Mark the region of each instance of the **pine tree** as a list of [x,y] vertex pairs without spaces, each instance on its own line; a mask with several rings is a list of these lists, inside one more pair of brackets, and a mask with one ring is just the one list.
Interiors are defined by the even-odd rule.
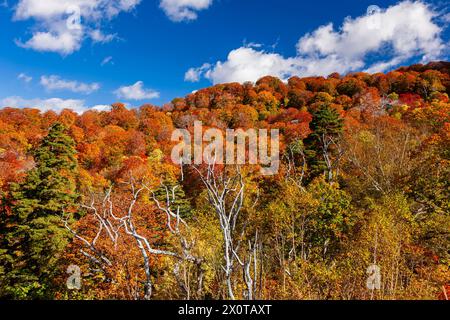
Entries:
[[2,290],[11,298],[51,298],[52,279],[57,271],[56,264],[69,239],[69,233],[64,227],[62,220],[63,215],[69,215],[77,198],[75,180],[77,168],[76,153],[73,140],[64,133],[65,129],[63,125],[56,123],[50,129],[48,134],[34,152],[35,167],[28,172],[24,182],[12,185],[10,201],[12,212],[6,219],[1,238],[0,263],[3,267],[6,275]]
[[337,111],[328,104],[322,104],[317,110],[313,112],[313,118],[310,124],[311,134],[305,141],[306,150],[305,154],[307,157],[310,170],[309,176],[311,180],[321,174],[324,174],[329,183],[332,181],[334,176],[333,171],[338,159],[336,156],[337,151],[336,149],[339,137],[343,130],[343,120]]

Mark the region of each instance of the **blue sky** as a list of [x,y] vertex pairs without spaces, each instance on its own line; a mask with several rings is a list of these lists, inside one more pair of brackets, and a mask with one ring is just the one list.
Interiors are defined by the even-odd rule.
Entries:
[[[0,0],[0,107],[8,105],[21,107],[34,105],[44,110],[70,106],[79,111],[121,101],[133,106],[149,103],[160,105],[173,99],[214,83],[233,81],[254,81],[261,76],[269,73],[285,79],[293,75],[326,75],[336,70],[344,73],[357,70],[386,71],[401,65],[438,59],[448,60],[449,18],[445,2],[367,1],[222,0]],[[80,13],[80,29],[68,29],[67,19]]]

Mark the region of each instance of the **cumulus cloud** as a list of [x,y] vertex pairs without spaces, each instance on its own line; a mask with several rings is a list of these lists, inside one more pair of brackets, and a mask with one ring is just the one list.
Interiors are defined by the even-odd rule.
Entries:
[[90,108],[93,110],[100,111],[110,111],[111,109],[111,105],[96,105]]
[[[216,63],[208,68],[191,68],[185,75],[186,81],[198,81],[202,75],[214,83],[255,81],[262,76],[269,75],[277,76],[284,79],[294,75],[327,75],[336,71],[342,73],[359,70],[382,71],[395,66],[412,58],[419,58],[424,62],[439,58],[445,47],[440,35],[443,29],[434,22],[438,15],[430,6],[422,2],[404,1],[386,9],[371,10],[368,14],[355,18],[347,18],[339,29],[335,29],[332,23],[321,26],[314,31],[301,37],[297,44],[297,54],[293,57],[287,57],[258,48],[246,46],[233,50],[229,53],[226,61]],[[373,56],[382,52],[387,59],[373,61]],[[367,58],[372,55],[372,59]]]
[[279,54],[262,51],[247,47],[241,47],[241,48],[234,50],[229,53],[227,61],[223,62],[217,62],[216,65],[205,73],[206,77],[215,83],[230,82],[237,82],[254,81],[266,75],[274,75],[283,78],[290,76],[298,68],[299,62],[294,58],[285,58]]
[[37,32],[33,34],[32,38],[23,43],[21,40],[16,40],[16,44],[20,47],[25,48],[29,48],[33,49],[37,51],[56,52],[65,55],[70,54],[80,49],[81,45],[82,37],[82,32],[70,32],[66,31],[60,32],[51,32]]
[[17,77],[18,79],[23,81],[27,83],[31,82],[33,78],[24,73],[20,73]]
[[49,76],[41,76],[40,80],[40,84],[48,91],[62,90],[72,91],[70,92],[79,93],[90,94],[96,91],[100,88],[100,84],[94,83],[89,84],[81,82],[70,80],[66,80],[56,75],[51,75]]
[[197,19],[197,12],[209,8],[213,1],[214,0],[160,0],[160,7],[172,21],[178,22],[185,21],[193,20]]
[[145,89],[143,81],[139,81],[134,84],[129,86],[123,86],[114,91],[114,93],[117,97],[121,99],[132,100],[139,100],[159,98],[160,94],[156,91],[151,89]]
[[122,12],[128,12],[134,9],[142,0],[27,0],[19,0],[14,13],[14,20],[32,20],[36,23],[33,29],[31,38],[25,41],[20,40],[16,40],[17,44],[22,47],[45,52],[56,52],[63,55],[67,55],[79,50],[85,38],[89,38],[94,42],[108,42],[114,39],[116,35],[104,34],[99,27],[105,22],[108,22]]
[[38,98],[32,99],[26,99],[19,96],[12,96],[0,100],[0,107],[30,108],[35,108],[40,110],[44,112],[51,110],[58,112],[62,111],[64,109],[70,109],[80,114],[92,108],[86,106],[84,100],[55,98],[43,99]]
[[190,68],[185,74],[185,81],[193,82],[197,82],[199,81],[202,74],[206,71],[211,68],[211,65],[207,63],[206,63],[201,66],[202,67],[196,68]]

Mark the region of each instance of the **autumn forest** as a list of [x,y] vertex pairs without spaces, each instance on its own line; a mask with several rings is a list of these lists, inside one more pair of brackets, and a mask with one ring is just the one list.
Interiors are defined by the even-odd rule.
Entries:
[[[0,110],[0,299],[123,300],[208,300],[215,299],[264,300],[358,300],[449,299],[450,286],[450,62],[435,62],[425,65],[417,64],[386,73],[334,73],[326,77],[292,77],[287,82],[267,75],[254,83],[228,83],[205,88],[161,106],[146,104],[138,108],[128,108],[122,103],[114,103],[108,112],[91,110],[79,114],[67,108],[59,113],[28,108],[4,108]],[[201,121],[204,129],[280,129],[280,167],[275,175],[261,175],[258,165],[175,164],[170,158],[175,143],[171,138],[174,129],[193,130],[195,121]]]

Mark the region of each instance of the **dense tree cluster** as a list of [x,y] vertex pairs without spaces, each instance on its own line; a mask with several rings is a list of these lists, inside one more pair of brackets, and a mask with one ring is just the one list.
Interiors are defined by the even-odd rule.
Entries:
[[[287,83],[268,75],[253,84],[222,84],[201,90],[160,107],[146,105],[130,110],[120,103],[113,104],[110,111],[88,111],[80,115],[68,109],[61,112],[8,108],[0,109],[0,297],[10,299],[332,299],[448,299],[450,290],[450,62],[437,62],[426,65],[414,65],[383,74],[352,73],[344,76],[334,73],[327,77],[290,78]],[[192,130],[195,121],[202,121],[204,128],[280,129],[281,168],[275,176],[261,176],[256,165],[230,166],[177,166],[171,162],[171,133],[177,128]],[[367,288],[367,268],[374,264],[380,267],[382,285],[373,291]],[[68,266],[80,267],[81,289],[71,291],[66,285]]]

